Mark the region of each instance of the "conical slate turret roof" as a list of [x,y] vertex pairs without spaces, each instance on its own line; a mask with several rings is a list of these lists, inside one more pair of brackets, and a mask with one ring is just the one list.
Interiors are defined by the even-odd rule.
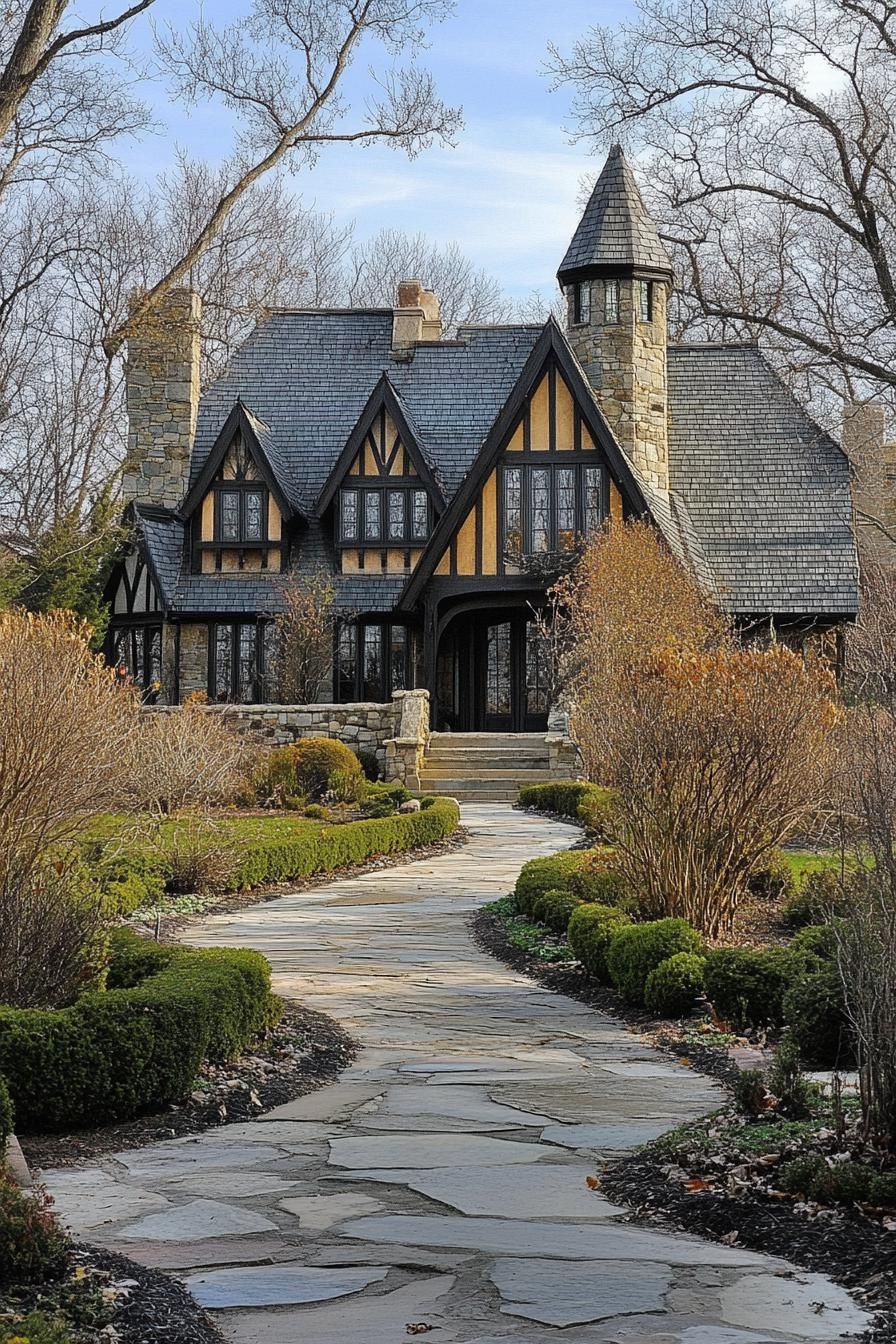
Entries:
[[672,275],[672,264],[642,199],[632,170],[623,153],[621,146],[617,144],[611,150],[558,272],[561,285],[586,276],[589,272],[638,269]]

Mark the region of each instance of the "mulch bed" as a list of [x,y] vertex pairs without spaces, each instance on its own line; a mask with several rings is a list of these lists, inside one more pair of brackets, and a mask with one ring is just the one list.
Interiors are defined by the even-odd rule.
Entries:
[[[896,1234],[857,1210],[845,1210],[834,1220],[810,1220],[785,1202],[773,1201],[748,1190],[737,1196],[714,1190],[692,1192],[670,1181],[665,1170],[668,1160],[647,1148],[615,1161],[601,1172],[601,1190],[612,1200],[632,1208],[631,1220],[670,1226],[713,1239],[730,1241],[749,1249],[780,1256],[805,1269],[825,1274],[851,1291],[867,1309],[876,1313],[875,1324],[865,1337],[869,1344],[896,1344]],[[563,993],[627,1023],[629,1029],[650,1039],[655,1045],[687,1060],[690,1065],[729,1086],[739,1071],[725,1047],[703,1042],[686,1026],[653,1020],[647,1012],[629,1006],[612,990],[591,981],[577,963],[548,964],[509,943],[500,916],[484,908],[469,918],[470,933],[477,945],[507,965],[554,992]]]
[[160,907],[143,914],[139,910],[128,922],[140,931],[161,941],[171,941],[188,925],[208,915],[233,912],[277,899],[286,894],[298,893],[356,877],[455,852],[468,842],[469,834],[463,826],[459,826],[451,835],[440,841],[392,854],[374,857],[362,863],[344,865],[327,872],[274,884],[266,884],[246,891],[218,894],[209,897],[201,910],[181,912]]
[[197,1133],[223,1124],[251,1120],[266,1111],[330,1083],[351,1062],[357,1052],[357,1043],[331,1018],[298,1005],[291,1005],[274,1031],[257,1043],[257,1048],[227,1065],[203,1065],[196,1089],[189,1100],[162,1113],[148,1115],[95,1130],[63,1134],[19,1136],[25,1156],[32,1167],[48,1168],[68,1166],[112,1152]]

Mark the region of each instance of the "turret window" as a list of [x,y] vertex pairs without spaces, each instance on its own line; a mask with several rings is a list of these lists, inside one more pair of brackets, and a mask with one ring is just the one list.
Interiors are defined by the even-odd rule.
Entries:
[[640,281],[638,285],[639,315],[640,322],[651,322],[653,319],[653,284],[649,281]]
[[604,286],[604,321],[608,324],[617,324],[620,319],[620,286],[618,280],[606,280]]
[[577,282],[573,287],[573,324],[578,325],[587,325],[591,319],[591,288],[589,282]]

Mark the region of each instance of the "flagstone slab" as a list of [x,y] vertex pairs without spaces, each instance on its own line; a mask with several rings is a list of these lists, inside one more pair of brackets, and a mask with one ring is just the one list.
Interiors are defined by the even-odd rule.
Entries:
[[297,1217],[303,1231],[324,1230],[350,1218],[367,1215],[382,1209],[382,1203],[376,1199],[362,1194],[346,1193],[342,1194],[287,1198],[280,1201],[280,1208]]
[[100,1169],[46,1170],[42,1179],[52,1187],[55,1210],[66,1224],[74,1231],[96,1228],[104,1224],[124,1221],[169,1207],[170,1202],[164,1195],[121,1183]]
[[423,1339],[431,1338],[439,1344],[451,1344],[458,1339],[457,1330],[441,1300],[454,1288],[455,1276],[441,1275],[414,1283],[378,1296],[337,1302],[325,1307],[295,1310],[226,1312],[218,1320],[232,1344],[385,1344],[403,1344],[408,1338],[406,1327],[410,1323],[425,1323],[431,1327]]
[[495,1139],[486,1136],[455,1134],[406,1134],[401,1136],[367,1135],[357,1138],[334,1139],[330,1144],[329,1165],[351,1169],[401,1167],[429,1168],[434,1167],[534,1163],[548,1156],[549,1150],[537,1144]]
[[357,1242],[350,1245],[329,1245],[311,1253],[308,1257],[309,1263],[325,1266],[354,1265],[370,1263],[380,1265],[387,1263],[396,1267],[425,1268],[438,1271],[456,1269],[475,1257],[473,1252],[447,1252],[423,1248],[394,1245],[364,1245]]
[[501,1122],[506,1126],[540,1127],[553,1123],[553,1117],[494,1102],[480,1086],[447,1085],[436,1088],[426,1084],[404,1084],[389,1088],[376,1115],[448,1117],[462,1119]]
[[162,1188],[168,1195],[183,1194],[213,1195],[225,1193],[228,1199],[239,1199],[265,1195],[285,1194],[295,1189],[298,1181],[285,1179],[275,1174],[262,1171],[226,1171],[214,1170],[207,1172],[197,1170],[186,1175],[175,1177],[165,1182]]
[[381,1094],[384,1090],[383,1086],[375,1082],[367,1083],[338,1082],[275,1108],[259,1117],[259,1121],[266,1126],[282,1120],[336,1122],[341,1121],[351,1114],[353,1110]]
[[403,1185],[469,1216],[499,1215],[503,1218],[537,1219],[542,1218],[596,1219],[616,1217],[627,1211],[614,1205],[588,1187],[587,1178],[594,1175],[594,1167],[574,1163],[559,1165],[544,1163],[526,1172],[524,1180],[514,1166],[441,1168],[428,1171],[400,1170],[376,1170],[354,1173],[354,1179]]
[[672,1279],[672,1268],[667,1265],[605,1260],[597,1262],[567,1262],[537,1258],[498,1258],[487,1273],[501,1295],[503,1313],[560,1327],[616,1317],[627,1313],[660,1312]]
[[[126,1167],[131,1180],[142,1183],[150,1183],[187,1175],[198,1170],[217,1169],[221,1171],[248,1167],[280,1160],[284,1154],[277,1148],[261,1143],[231,1144],[211,1139],[204,1143],[190,1142],[189,1146],[161,1145],[113,1155],[114,1160]],[[291,1165],[301,1165],[301,1159],[297,1158]]]
[[350,1295],[386,1278],[390,1267],[322,1268],[283,1265],[277,1266],[232,1267],[189,1276],[183,1282],[202,1307],[217,1310],[240,1307],[281,1306],[320,1302]]
[[117,1231],[114,1235],[121,1239],[170,1241],[191,1241],[223,1236],[244,1236],[251,1233],[277,1231],[277,1224],[259,1213],[214,1200],[198,1199],[164,1212],[148,1215],[137,1222]]
[[742,1278],[721,1292],[721,1313],[723,1320],[732,1324],[777,1330],[800,1338],[819,1342],[838,1339],[849,1332],[859,1333],[869,1327],[870,1316],[853,1303],[847,1292],[822,1275],[793,1273],[785,1275],[756,1274]]
[[[234,1264],[246,1265],[272,1263],[285,1252],[281,1237],[260,1236],[213,1238],[187,1242],[146,1241],[142,1242],[128,1241],[126,1252],[128,1258],[148,1267],[172,1271],[178,1271]],[[292,1248],[296,1258],[300,1253],[298,1248]]]
[[344,1224],[339,1234],[372,1241],[409,1243],[424,1246],[467,1248],[497,1254],[579,1260],[653,1260],[677,1265],[738,1266],[769,1266],[770,1259],[756,1253],[706,1242],[680,1234],[657,1232],[629,1225],[524,1221],[493,1217],[469,1218],[453,1216],[398,1215],[369,1216]]
[[634,1121],[615,1124],[568,1124],[546,1126],[542,1132],[542,1141],[571,1149],[622,1150],[641,1146],[666,1133],[671,1127],[670,1121]]

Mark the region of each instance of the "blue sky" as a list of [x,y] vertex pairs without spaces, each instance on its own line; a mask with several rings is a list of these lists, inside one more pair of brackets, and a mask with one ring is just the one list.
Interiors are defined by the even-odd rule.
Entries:
[[[430,149],[411,162],[403,154],[384,148],[334,147],[326,151],[315,168],[291,179],[305,203],[334,213],[340,221],[356,220],[357,236],[365,237],[386,226],[422,232],[441,242],[457,241],[475,261],[496,276],[509,294],[522,298],[535,288],[547,292],[578,217],[577,198],[581,176],[600,166],[584,145],[570,143],[569,92],[552,92],[543,71],[549,39],[566,49],[591,23],[613,23],[629,11],[623,0],[458,0],[455,15],[432,30],[432,46],[421,58],[434,71],[444,100],[464,106],[465,124],[455,149]],[[150,86],[150,97],[169,130],[163,140],[151,137],[132,147],[126,157],[133,172],[150,175],[162,166],[175,141],[195,154],[215,160],[230,140],[226,114],[211,106],[190,111],[168,105],[162,88]],[[180,0],[158,0],[153,9],[157,23],[183,24],[194,8]],[[245,0],[212,0],[205,12],[219,23],[247,12]],[[358,76],[366,70],[367,58],[362,55]]]

